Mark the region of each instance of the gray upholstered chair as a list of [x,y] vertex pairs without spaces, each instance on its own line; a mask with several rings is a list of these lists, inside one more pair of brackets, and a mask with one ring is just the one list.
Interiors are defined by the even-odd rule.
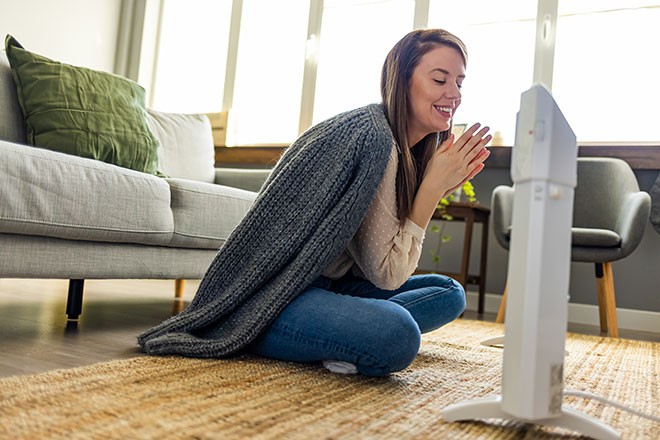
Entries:
[[[650,195],[640,190],[635,176],[629,165],[623,160],[611,158],[578,158],[577,169],[577,186],[575,190],[572,235],[571,261],[594,263],[597,281],[600,327],[602,332],[608,332],[611,337],[618,337],[618,329],[612,268],[611,262],[624,258],[634,251],[641,241],[650,211]],[[494,233],[499,244],[508,250],[511,233],[515,233],[511,228],[514,194],[514,188],[507,186],[497,186],[492,195],[491,205]],[[503,323],[506,299],[506,287],[496,320]]]

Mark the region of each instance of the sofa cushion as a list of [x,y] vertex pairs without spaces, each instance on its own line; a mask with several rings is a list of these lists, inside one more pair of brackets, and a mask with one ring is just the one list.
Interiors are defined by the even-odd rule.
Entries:
[[8,34],[5,44],[27,129],[27,140],[32,145],[79,156],[90,158],[149,173],[157,172],[157,154],[158,142],[149,129],[144,101],[145,90],[134,82],[116,75],[61,63],[27,51],[12,37]]
[[171,207],[174,218],[174,234],[170,246],[215,249],[219,249],[233,230],[243,218],[252,205],[257,194],[253,192],[230,187],[186,180],[169,178],[165,179],[170,186],[171,192]]
[[171,239],[174,227],[170,204],[169,186],[162,178],[97,161],[12,143],[0,141],[0,228],[0,232],[15,234],[40,235],[81,240],[167,245]]
[[26,144],[25,124],[16,93],[16,87],[6,55],[4,50],[0,52],[0,110],[0,139],[18,143]]
[[160,146],[158,150],[159,171],[170,177],[188,179],[213,183],[215,178],[214,160],[214,145],[211,126],[208,117],[202,114],[181,114],[163,113],[148,109],[148,123],[153,133],[159,141]]

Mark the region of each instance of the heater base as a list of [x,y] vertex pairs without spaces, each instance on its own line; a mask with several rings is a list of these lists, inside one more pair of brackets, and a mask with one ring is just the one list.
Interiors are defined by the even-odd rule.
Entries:
[[481,346],[503,346],[504,344],[504,335],[501,336],[493,337],[480,342]]
[[447,406],[442,412],[443,420],[448,422],[479,419],[497,419],[512,420],[539,425],[560,427],[583,434],[598,440],[618,440],[622,435],[605,423],[564,405],[562,407],[561,415],[551,418],[528,420],[514,416],[502,410],[500,396],[477,399],[461,402]]

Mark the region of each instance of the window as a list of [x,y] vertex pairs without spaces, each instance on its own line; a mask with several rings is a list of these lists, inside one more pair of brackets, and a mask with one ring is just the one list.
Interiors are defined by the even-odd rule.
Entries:
[[324,4],[319,52],[319,60],[313,119],[315,123],[341,112],[376,102],[380,102],[380,76],[383,63],[391,47],[404,35],[412,29],[414,9],[414,0],[326,0]]
[[[457,3],[446,0],[217,0],[154,0],[147,4],[159,4],[158,48],[151,88],[153,109],[176,112],[215,112],[229,109],[228,145],[290,144],[299,135],[299,131],[341,112],[380,100],[380,75],[383,62],[391,47],[416,24],[444,28],[458,35],[466,44],[469,56],[462,103],[454,123],[484,123],[500,134],[503,145],[512,145],[520,94],[533,83],[538,4],[547,1],[511,0],[496,2],[489,0],[465,0]],[[660,135],[654,99],[660,95],[660,57],[656,53],[660,43],[660,2],[656,0],[560,0],[558,4],[552,91],[581,142],[658,143]],[[226,79],[225,72],[236,72]]]
[[221,110],[227,57],[231,0],[195,0],[194,4],[185,0],[168,0],[162,2],[161,19],[159,37],[156,53],[154,74],[151,84],[151,107],[163,112],[200,113],[217,112]]
[[660,25],[660,7],[656,2],[633,0],[583,0],[579,1],[559,1],[558,9],[557,37],[555,51],[553,93],[576,134],[578,141],[603,142],[638,142],[660,140],[660,126],[658,122],[657,100],[660,96]]
[[243,3],[233,103],[229,116],[228,145],[281,143],[290,143],[297,137],[305,56],[309,3],[297,0],[266,1],[262,0],[244,0]]
[[454,123],[465,123],[469,125],[479,122],[490,127],[493,133],[500,132],[505,145],[513,145],[516,115],[520,102],[520,94],[532,84],[533,78],[536,12],[536,4],[527,0],[510,0],[506,2],[507,7],[503,7],[502,2],[494,2],[490,0],[467,0],[460,2],[449,2],[442,0],[430,0],[428,26],[444,28],[458,36],[466,45],[468,53],[468,62],[462,92],[462,103],[454,119]]

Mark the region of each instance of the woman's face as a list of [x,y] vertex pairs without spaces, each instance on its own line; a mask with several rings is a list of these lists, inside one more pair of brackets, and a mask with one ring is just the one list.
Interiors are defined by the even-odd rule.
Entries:
[[461,101],[461,88],[465,75],[465,67],[462,56],[456,49],[448,46],[439,46],[426,53],[415,68],[410,82],[409,99],[409,114],[407,123],[408,141],[411,147],[418,143],[422,138],[431,133],[449,130],[451,120]]

